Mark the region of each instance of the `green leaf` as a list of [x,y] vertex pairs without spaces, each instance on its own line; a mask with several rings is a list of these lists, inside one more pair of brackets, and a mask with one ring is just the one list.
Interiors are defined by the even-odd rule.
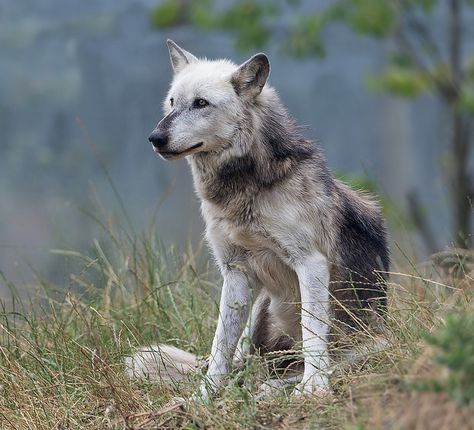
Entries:
[[163,28],[170,27],[177,24],[180,20],[183,11],[182,4],[180,1],[167,0],[153,9],[151,13],[151,19],[152,25],[159,28]]
[[413,67],[413,62],[409,56],[401,52],[394,52],[389,56],[389,60],[392,65],[392,66],[403,69],[409,69]]
[[189,16],[192,23],[201,28],[211,29],[215,27],[218,19],[217,15],[214,11],[213,2],[212,0],[201,0],[199,1],[192,1],[190,5]]
[[377,76],[369,75],[367,79],[367,83],[370,89],[385,91],[401,97],[413,98],[428,88],[428,81],[421,72],[398,68],[393,68],[382,74]]
[[474,116],[474,88],[469,88],[471,89],[466,89],[461,93],[459,101],[459,107],[463,110]]
[[220,28],[233,31],[236,36],[236,47],[241,50],[246,50],[260,48],[268,39],[271,33],[268,27],[268,18],[277,14],[278,8],[272,3],[261,3],[249,0],[239,0],[224,12],[216,21],[216,25]]
[[432,11],[437,4],[439,2],[436,0],[411,0],[411,3],[415,5],[417,5],[421,7],[425,13],[428,13]]
[[301,58],[312,56],[321,57],[325,55],[325,51],[321,33],[325,23],[325,16],[317,14],[313,15],[300,17],[291,28],[289,37],[284,47],[285,51],[290,52],[294,57]]
[[396,10],[393,2],[376,0],[353,0],[346,2],[349,9],[347,17],[348,24],[358,33],[381,38],[386,36],[392,31],[396,21]]

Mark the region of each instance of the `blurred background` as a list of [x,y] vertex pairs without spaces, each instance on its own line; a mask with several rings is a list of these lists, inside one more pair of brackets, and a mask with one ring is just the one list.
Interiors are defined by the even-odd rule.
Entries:
[[295,118],[306,127],[306,137],[319,141],[334,172],[354,185],[378,193],[388,219],[394,256],[418,261],[432,253],[452,246],[470,247],[472,234],[474,81],[474,2],[469,0],[275,0],[177,0],[85,0],[78,2],[59,0],[0,0],[0,270],[5,280],[0,281],[0,295],[8,279],[25,288],[40,276],[66,286],[75,263],[54,250],[65,249],[86,252],[101,232],[100,223],[112,217],[136,235],[153,228],[166,245],[175,244],[181,251],[200,242],[203,228],[186,161],[168,163],[155,156],[146,139],[162,115],[161,104],[172,76],[165,42],[168,37],[198,56],[230,58],[239,64],[258,50],[269,54],[272,67],[270,80]]

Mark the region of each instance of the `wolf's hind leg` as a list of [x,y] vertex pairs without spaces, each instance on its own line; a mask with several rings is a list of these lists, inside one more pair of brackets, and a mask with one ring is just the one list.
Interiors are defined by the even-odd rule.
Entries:
[[299,280],[301,296],[301,322],[304,362],[304,373],[302,382],[295,389],[295,394],[316,394],[321,396],[329,393],[328,374],[329,359],[327,343],[329,331],[329,271],[326,258],[320,252],[316,252],[311,256],[306,258],[299,262],[295,269]]

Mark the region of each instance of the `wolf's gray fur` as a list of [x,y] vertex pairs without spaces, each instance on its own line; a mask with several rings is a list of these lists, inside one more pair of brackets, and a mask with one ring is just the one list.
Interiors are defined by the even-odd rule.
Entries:
[[225,60],[211,61],[197,58],[168,40],[171,60],[175,75],[165,105],[165,118],[157,125],[150,138],[156,152],[168,160],[187,156],[206,224],[206,236],[224,278],[218,325],[211,352],[206,382],[199,395],[207,397],[209,389],[217,389],[233,363],[244,360],[245,354],[292,348],[297,342],[302,341],[305,371],[295,393],[324,393],[328,386],[326,370],[329,362],[328,343],[336,345],[345,335],[379,325],[386,307],[386,293],[383,273],[388,271],[389,259],[384,224],[377,204],[366,196],[354,191],[333,177],[326,165],[318,145],[304,138],[299,129],[267,82],[270,66],[265,54],[257,54],[239,67]]

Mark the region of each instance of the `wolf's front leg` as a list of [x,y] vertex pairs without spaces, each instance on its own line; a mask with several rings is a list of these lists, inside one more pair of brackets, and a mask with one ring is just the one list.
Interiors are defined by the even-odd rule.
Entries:
[[261,285],[251,285],[252,299],[257,296],[251,307],[250,315],[238,343],[233,360],[233,368],[242,368],[246,360],[255,347],[259,348],[261,347],[262,333],[266,332],[268,322],[265,317],[270,301],[268,295],[262,293]]
[[301,317],[304,363],[304,372],[302,381],[295,389],[296,394],[317,394],[322,396],[329,393],[327,370],[329,363],[327,340],[329,329],[329,272],[327,260],[321,253],[317,252],[310,256],[299,261],[295,268],[298,277],[301,296]]
[[232,359],[249,313],[250,292],[248,278],[243,272],[233,269],[226,269],[224,272],[224,279],[222,293],[220,302],[218,323],[212,346],[211,353],[209,359],[209,365],[205,380],[200,389],[200,393],[195,397],[201,397],[201,400],[206,401],[211,391],[216,391],[219,387],[223,379],[228,373],[232,365]]

